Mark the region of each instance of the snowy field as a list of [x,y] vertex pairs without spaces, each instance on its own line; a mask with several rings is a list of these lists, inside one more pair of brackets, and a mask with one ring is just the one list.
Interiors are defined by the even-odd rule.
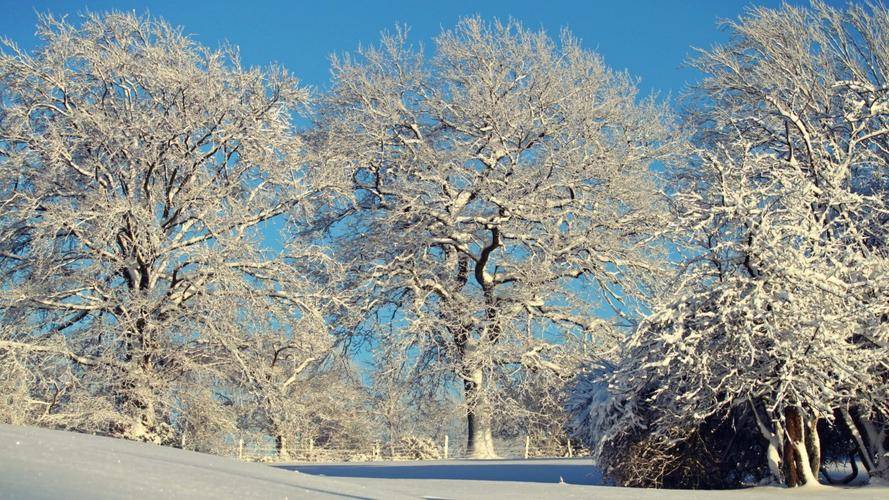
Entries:
[[889,487],[871,487],[848,489],[826,487],[791,490],[763,488],[726,492],[643,490],[597,486],[600,478],[587,460],[444,461],[349,464],[284,464],[272,466],[145,444],[88,435],[24,427],[0,425],[0,498],[82,499],[135,498],[328,498],[354,499],[375,498],[398,499],[497,498],[640,499],[699,499],[822,498],[889,499]]

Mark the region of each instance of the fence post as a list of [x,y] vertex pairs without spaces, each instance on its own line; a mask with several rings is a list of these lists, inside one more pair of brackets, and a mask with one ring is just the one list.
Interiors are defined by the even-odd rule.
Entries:
[[524,459],[528,459],[529,458],[530,444],[530,436],[526,434],[525,444],[524,455]]
[[239,460],[243,460],[243,444],[244,446],[243,438],[239,438],[238,449],[238,458]]
[[448,459],[449,457],[449,436],[445,433],[444,440],[444,459]]

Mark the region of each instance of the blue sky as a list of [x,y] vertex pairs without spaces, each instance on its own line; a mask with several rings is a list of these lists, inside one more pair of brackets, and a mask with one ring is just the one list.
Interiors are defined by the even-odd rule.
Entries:
[[529,27],[543,27],[553,36],[565,25],[589,48],[601,53],[612,68],[628,70],[641,79],[643,94],[656,90],[663,94],[678,94],[685,85],[698,77],[692,70],[680,67],[694,47],[708,47],[727,36],[717,28],[717,19],[737,17],[750,4],[778,6],[780,1],[703,0],[565,1],[492,0],[481,2],[457,1],[388,1],[222,0],[210,1],[170,0],[140,1],[122,0],[54,1],[0,0],[0,33],[25,47],[33,47],[36,12],[76,15],[85,11],[132,10],[166,18],[206,45],[215,47],[225,40],[239,46],[246,65],[261,65],[274,62],[281,63],[308,85],[323,89],[328,79],[328,54],[354,50],[359,44],[375,44],[380,31],[401,23],[409,25],[414,40],[426,43],[444,27],[453,26],[457,18],[478,13],[487,18],[516,18]]

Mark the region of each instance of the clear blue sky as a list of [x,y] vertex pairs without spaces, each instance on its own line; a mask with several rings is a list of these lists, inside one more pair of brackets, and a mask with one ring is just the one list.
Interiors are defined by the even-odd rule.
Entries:
[[323,88],[328,80],[328,54],[354,50],[358,45],[375,43],[380,31],[401,23],[409,24],[414,40],[426,43],[444,27],[451,27],[459,17],[476,14],[489,18],[516,18],[529,27],[542,27],[555,36],[566,25],[587,47],[601,53],[610,67],[627,70],[642,79],[643,92],[679,93],[685,84],[696,79],[694,71],[680,67],[694,47],[708,47],[726,35],[717,28],[717,19],[736,17],[749,4],[779,6],[779,0],[710,0],[562,1],[492,0],[476,2],[449,0],[382,1],[230,0],[203,1],[179,0],[134,1],[130,0],[94,0],[54,1],[0,0],[0,33],[25,47],[34,46],[35,12],[76,15],[85,11],[132,10],[166,18],[204,44],[215,48],[225,40],[240,47],[245,64],[260,65],[275,62],[282,64],[308,85]]

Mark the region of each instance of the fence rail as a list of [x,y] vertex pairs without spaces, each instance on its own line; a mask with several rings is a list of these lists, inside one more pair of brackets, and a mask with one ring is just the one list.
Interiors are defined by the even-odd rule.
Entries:
[[[393,443],[375,442],[362,448],[354,447],[316,446],[312,442],[287,449],[282,454],[274,445],[238,443],[237,454],[239,459],[247,461],[275,462],[288,461],[311,462],[360,462],[383,461],[434,460],[468,458],[465,443],[455,445],[448,436],[436,442],[428,439],[418,440],[412,443]],[[545,444],[536,444],[529,436],[523,440],[495,443],[495,449],[499,457],[505,459],[558,458],[583,457],[589,455],[588,451],[569,442],[564,444],[551,443]]]

